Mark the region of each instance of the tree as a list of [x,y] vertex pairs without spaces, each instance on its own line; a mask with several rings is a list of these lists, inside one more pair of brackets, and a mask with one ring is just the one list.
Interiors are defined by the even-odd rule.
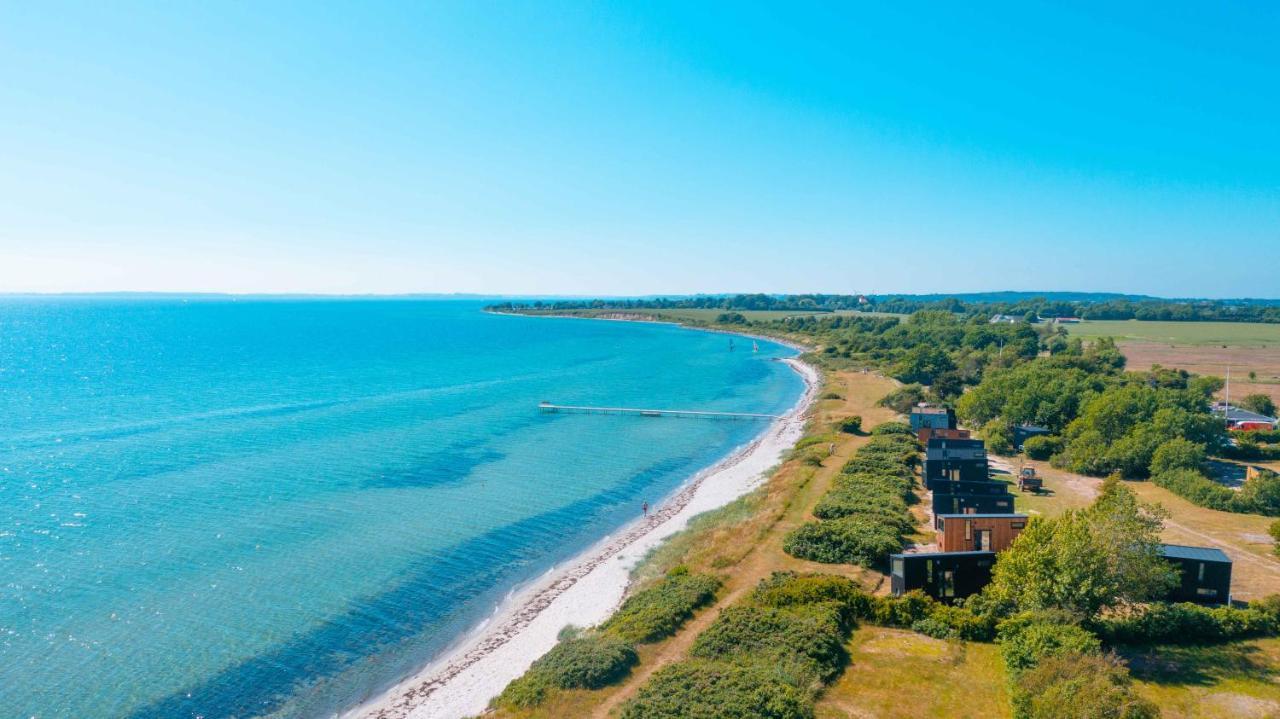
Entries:
[[1245,409],[1270,417],[1276,417],[1276,406],[1274,402],[1268,395],[1259,393],[1254,393],[1246,396],[1239,401],[1239,406]]
[[1163,443],[1156,450],[1150,465],[1150,471],[1153,476],[1162,474],[1169,471],[1180,469],[1198,470],[1204,465],[1206,458],[1204,446],[1183,438],[1174,438]]
[[1003,611],[1062,610],[1085,619],[1095,618],[1105,609],[1146,600],[1165,593],[1174,583],[1174,572],[1159,554],[1159,534],[1164,515],[1161,510],[1137,502],[1136,496],[1113,475],[1104,484],[1102,492],[1094,504],[1083,510],[1070,510],[1052,519],[1034,519],[996,563],[992,581],[977,604]]

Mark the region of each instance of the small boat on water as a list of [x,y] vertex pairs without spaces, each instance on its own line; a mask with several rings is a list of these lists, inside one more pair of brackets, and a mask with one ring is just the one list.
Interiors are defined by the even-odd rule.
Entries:
[[753,342],[753,352],[759,352],[759,347],[758,342],[754,341]]

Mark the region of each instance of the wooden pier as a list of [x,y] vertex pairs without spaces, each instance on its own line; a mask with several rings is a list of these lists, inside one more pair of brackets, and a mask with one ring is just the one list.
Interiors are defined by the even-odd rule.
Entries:
[[619,415],[629,415],[645,417],[666,417],[696,419],[744,420],[751,421],[770,421],[780,418],[780,415],[753,413],[727,412],[669,409],[650,409],[619,407],[560,405],[544,401],[538,404],[539,410],[544,413],[565,413]]

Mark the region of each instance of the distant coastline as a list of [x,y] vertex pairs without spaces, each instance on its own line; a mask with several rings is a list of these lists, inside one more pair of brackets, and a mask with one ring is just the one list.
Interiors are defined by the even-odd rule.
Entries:
[[[661,502],[647,518],[639,519],[606,537],[574,559],[510,596],[492,616],[422,669],[380,695],[342,714],[343,719],[447,719],[470,716],[484,711],[490,699],[556,643],[559,632],[566,625],[584,626],[601,622],[615,611],[629,586],[631,569],[653,548],[685,527],[693,516],[723,506],[759,485],[801,436],[809,410],[818,395],[821,379],[818,369],[798,358],[783,360],[805,381],[805,390],[794,406],[753,440],[692,477]],[[810,349],[782,339],[693,326],[694,330],[733,334],[783,344],[801,353]],[[563,315],[567,318],[680,324],[642,317],[591,317]],[[539,313],[525,316],[558,316]]]

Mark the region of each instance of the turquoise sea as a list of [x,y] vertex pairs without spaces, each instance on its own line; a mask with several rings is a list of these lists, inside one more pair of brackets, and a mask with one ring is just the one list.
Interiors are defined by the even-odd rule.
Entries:
[[0,718],[328,717],[406,676],[487,615],[515,587],[587,547],[762,430],[763,423],[539,414],[538,401],[781,413],[800,397],[802,381],[778,359],[793,352],[763,341],[757,354],[740,337],[731,353],[728,337],[662,325],[488,315],[479,301],[0,298]]

